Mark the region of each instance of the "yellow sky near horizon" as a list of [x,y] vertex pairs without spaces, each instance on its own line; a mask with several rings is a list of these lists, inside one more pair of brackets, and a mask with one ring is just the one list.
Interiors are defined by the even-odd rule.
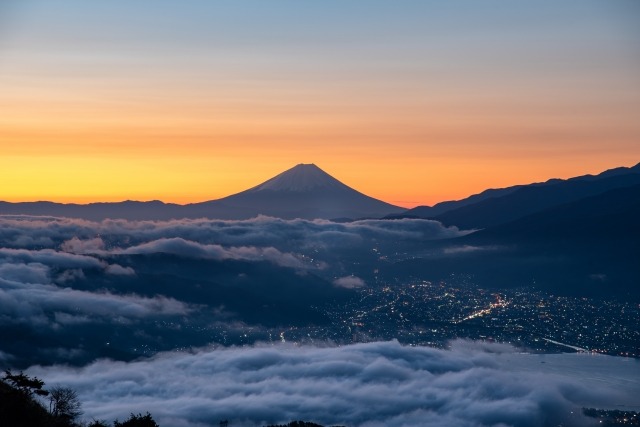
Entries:
[[[72,85],[65,88],[74,95],[67,97],[59,93],[29,97],[19,90],[0,99],[0,110],[5,112],[0,119],[0,178],[5,184],[0,191],[0,200],[12,201],[50,200],[60,202],[79,202],[159,199],[167,202],[186,203],[215,199],[247,189],[299,163],[315,163],[343,182],[371,196],[406,207],[462,198],[486,189],[599,172],[612,167],[632,165],[640,161],[640,122],[636,122],[632,113],[603,116],[592,104],[608,98],[603,95],[583,103],[581,111],[572,105],[545,105],[545,99],[529,92],[526,104],[516,97],[487,101],[479,95],[455,103],[445,94],[428,100],[405,96],[395,101],[395,111],[362,95],[356,100],[342,100],[340,94],[332,94],[338,102],[315,103],[306,109],[296,105],[272,108],[232,99],[238,93],[230,93],[223,103],[214,97],[189,105],[187,96],[153,102],[153,91],[136,93],[142,99],[133,104],[128,97],[109,95],[107,91],[79,90]],[[277,93],[269,99],[286,101],[295,102]]]

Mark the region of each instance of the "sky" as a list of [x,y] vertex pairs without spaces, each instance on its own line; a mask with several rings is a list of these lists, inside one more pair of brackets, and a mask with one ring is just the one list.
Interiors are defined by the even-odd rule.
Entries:
[[373,197],[406,207],[465,197],[485,189],[599,172],[616,166],[632,166],[640,161],[640,3],[634,0],[438,1],[271,0],[172,1],[158,0],[91,2],[80,0],[2,0],[0,10],[0,200],[78,202],[158,199],[168,202],[186,203],[215,199],[247,189],[299,163],[314,163],[341,181]]

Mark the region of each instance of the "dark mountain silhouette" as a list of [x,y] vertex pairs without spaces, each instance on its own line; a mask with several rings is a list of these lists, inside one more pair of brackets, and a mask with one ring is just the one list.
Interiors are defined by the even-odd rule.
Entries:
[[46,202],[12,203],[0,202],[0,214],[8,215],[39,215],[83,218],[93,220],[101,220],[107,218],[119,218],[135,220],[148,219],[160,220],[188,218],[247,219],[261,215],[265,215],[289,219],[295,218],[316,219],[380,217],[393,213],[401,213],[404,209],[370,197],[351,188],[337,180],[313,164],[300,164],[252,188],[221,199],[185,205],[169,204],[158,201],[143,202],[129,201],[115,203],[65,204]]
[[552,179],[542,183],[535,183],[527,185],[521,185],[500,189],[490,189],[462,200],[443,202],[432,207],[420,206],[404,212],[402,216],[413,216],[437,219],[447,225],[454,225],[464,228],[483,228],[507,222],[557,205],[574,201],[607,191],[611,189],[640,184],[640,164],[630,168],[622,167],[608,170],[598,175],[585,175],[566,180]]
[[60,217],[81,218],[91,220],[100,220],[108,218],[114,218],[134,220],[143,220],[147,219],[162,220],[185,217],[183,205],[163,203],[157,200],[145,202],[126,200],[128,201],[110,203],[104,202],[85,204],[65,204],[46,201],[15,203],[0,202],[0,215],[27,215]]
[[516,240],[577,239],[587,241],[621,239],[627,241],[636,241],[640,235],[640,184],[632,186],[613,189],[600,194],[557,206],[502,224],[478,231],[465,238],[471,241],[482,241],[500,239],[507,239]]
[[447,241],[442,252],[396,264],[383,273],[389,277],[417,276],[429,280],[447,279],[453,274],[470,275],[478,286],[498,288],[505,287],[535,286],[557,294],[585,296],[602,296],[640,299],[640,223],[640,185],[616,189],[544,210],[513,221],[484,229],[463,237]]
[[461,207],[470,205],[487,199],[504,196],[513,192],[520,188],[524,187],[526,185],[518,185],[510,187],[498,189],[488,189],[464,199],[455,201],[446,201],[438,203],[433,206],[418,206],[396,215],[389,215],[390,218],[410,217],[423,218],[430,218]]
[[222,218],[245,219],[261,214],[288,219],[297,218],[313,219],[318,218],[348,218],[381,217],[388,214],[402,212],[402,208],[381,201],[365,195],[340,182],[314,164],[300,164],[251,189],[218,200],[186,206],[192,214],[199,217],[199,213],[216,212]]

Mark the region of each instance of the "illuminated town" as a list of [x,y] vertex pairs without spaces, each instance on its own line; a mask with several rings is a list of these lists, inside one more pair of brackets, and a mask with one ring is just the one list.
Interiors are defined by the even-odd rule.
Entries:
[[[308,343],[327,341],[342,344],[395,339],[405,344],[446,348],[451,340],[459,338],[505,343],[527,352],[589,352],[635,358],[640,357],[640,331],[637,320],[640,313],[638,305],[622,301],[596,301],[585,298],[572,298],[522,290],[505,290],[501,291],[476,289],[471,286],[422,282],[359,289],[358,297],[347,303],[321,308],[332,320],[331,325],[275,328],[264,328],[239,324],[237,329],[229,330],[228,325],[208,325],[194,321],[180,324],[180,331],[198,336],[201,344],[243,345],[258,342],[281,342]],[[131,352],[150,354],[162,349],[138,346]],[[179,327],[177,323],[158,322],[163,326]]]

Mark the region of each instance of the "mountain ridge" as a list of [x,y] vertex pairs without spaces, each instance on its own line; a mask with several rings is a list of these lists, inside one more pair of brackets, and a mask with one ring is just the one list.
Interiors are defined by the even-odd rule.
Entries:
[[640,184],[640,163],[632,167],[623,167],[610,169],[596,175],[584,175],[567,179],[551,179],[541,183],[534,183],[527,185],[519,185],[502,189],[490,189],[459,201],[443,202],[432,207],[417,207],[409,210],[400,215],[435,219],[446,225],[453,225],[464,228],[484,228],[511,221],[516,219],[557,205],[574,201],[614,189]]
[[453,210],[489,199],[502,197],[526,187],[544,187],[561,183],[581,181],[592,181],[608,177],[631,174],[640,174],[640,163],[630,167],[618,167],[606,170],[596,175],[588,174],[578,176],[565,179],[555,178],[551,178],[545,181],[526,184],[522,184],[501,188],[490,188],[462,199],[446,201],[440,202],[432,206],[417,206],[406,211],[400,215],[433,218]]

